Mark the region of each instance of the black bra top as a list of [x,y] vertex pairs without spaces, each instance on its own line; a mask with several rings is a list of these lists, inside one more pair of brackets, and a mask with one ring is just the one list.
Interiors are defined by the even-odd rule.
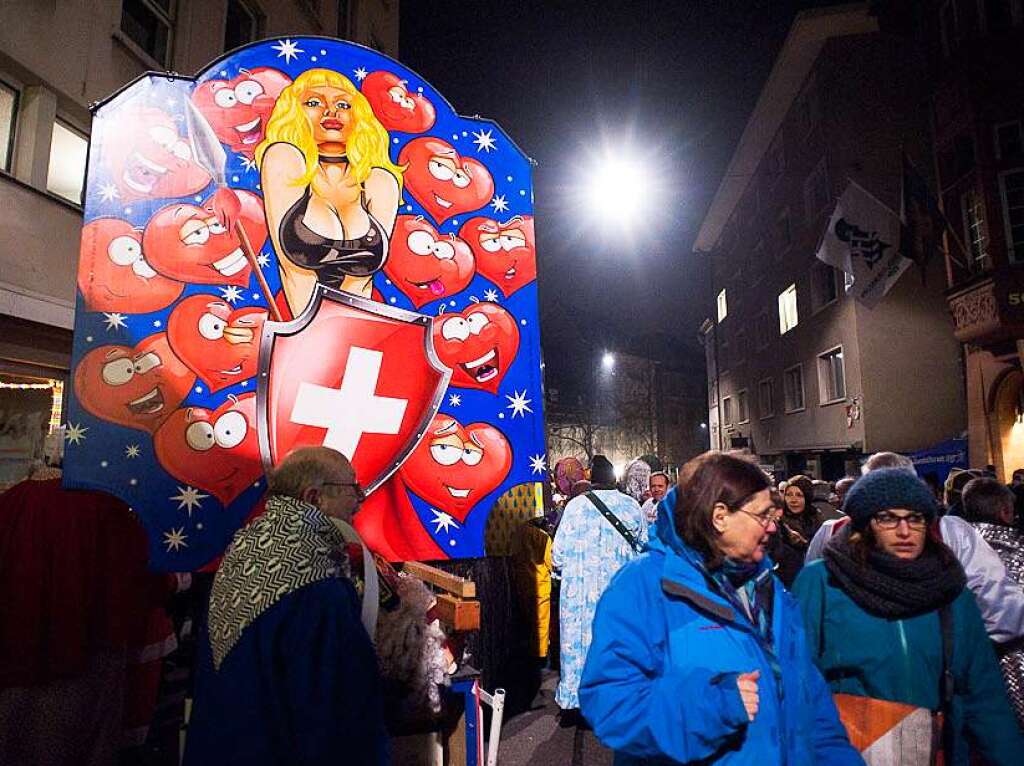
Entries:
[[[360,191],[360,204],[367,213],[370,225],[368,231],[359,238],[338,240],[325,237],[311,230],[303,221],[311,196],[311,187],[307,186],[301,198],[294,203],[283,216],[279,228],[279,242],[285,256],[297,266],[316,271],[318,282],[338,290],[346,276],[371,276],[382,268],[387,257],[388,243],[387,233],[367,208],[364,190]],[[320,156],[321,161],[334,163],[347,162],[347,157],[330,157]]]

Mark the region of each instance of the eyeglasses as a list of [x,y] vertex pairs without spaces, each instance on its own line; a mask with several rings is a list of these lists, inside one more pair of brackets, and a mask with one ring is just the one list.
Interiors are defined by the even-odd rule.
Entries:
[[736,507],[735,511],[749,516],[755,520],[762,528],[767,528],[770,523],[776,523],[781,519],[783,512],[778,509],[769,509],[768,511],[758,514],[752,513]]
[[331,486],[336,487],[346,487],[352,489],[357,498],[361,501],[365,499],[366,495],[358,483],[352,482],[332,482],[326,481],[321,484],[325,487]]
[[923,530],[927,524],[927,517],[923,514],[914,512],[906,515],[898,515],[885,511],[873,515],[873,520],[880,529],[891,530],[898,528],[901,522],[906,522],[908,527],[913,530]]

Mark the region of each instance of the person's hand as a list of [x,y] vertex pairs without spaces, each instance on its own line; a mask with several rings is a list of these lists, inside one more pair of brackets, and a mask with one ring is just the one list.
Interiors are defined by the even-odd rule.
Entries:
[[241,200],[233,189],[226,187],[219,187],[210,201],[208,208],[216,217],[219,223],[226,228],[229,232],[233,232],[234,223],[238,220],[241,212]]
[[760,674],[759,669],[752,672],[740,674],[737,678],[737,685],[749,720],[753,721],[759,709],[759,704],[758,681]]

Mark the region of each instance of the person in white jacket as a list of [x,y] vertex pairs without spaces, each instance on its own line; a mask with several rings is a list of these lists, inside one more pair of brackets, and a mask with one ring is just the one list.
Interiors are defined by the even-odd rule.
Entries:
[[[974,594],[990,638],[1000,644],[1024,637],[1024,589],[1009,576],[999,556],[971,525],[962,518],[947,515],[939,518],[939,528],[943,541],[954,553],[965,571],[968,587]],[[873,454],[863,466],[863,473],[887,467],[902,468],[916,474],[912,462],[904,456],[889,452]],[[838,525],[845,520],[826,521],[811,540],[805,558],[806,563],[822,558],[823,549]]]

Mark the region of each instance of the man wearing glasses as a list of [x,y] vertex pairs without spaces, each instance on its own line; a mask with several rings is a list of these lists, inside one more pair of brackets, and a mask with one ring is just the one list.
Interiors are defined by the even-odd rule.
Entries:
[[350,462],[338,451],[322,447],[295,450],[269,475],[266,512],[239,531],[227,551],[215,579],[210,598],[208,630],[200,637],[194,708],[188,730],[185,765],[244,763],[248,766],[341,762],[373,765],[389,763],[382,708],[382,688],[375,651],[360,618],[359,598],[347,575],[346,543],[333,519],[348,524],[364,497]]

